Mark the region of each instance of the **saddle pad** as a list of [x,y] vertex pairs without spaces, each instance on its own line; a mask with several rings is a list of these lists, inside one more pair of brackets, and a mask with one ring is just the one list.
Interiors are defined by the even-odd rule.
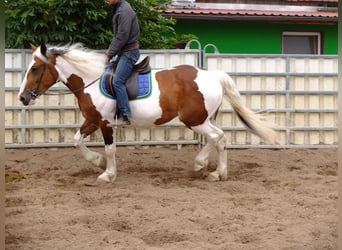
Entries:
[[[144,74],[139,74],[137,79],[138,81],[138,96],[133,100],[139,99],[146,98],[150,95],[152,90],[151,77],[151,72]],[[108,75],[104,74],[101,78],[100,81],[100,85],[99,83],[101,93],[107,97],[113,99],[117,99],[115,98],[117,97],[112,95],[110,90],[107,85],[106,82],[108,79]]]

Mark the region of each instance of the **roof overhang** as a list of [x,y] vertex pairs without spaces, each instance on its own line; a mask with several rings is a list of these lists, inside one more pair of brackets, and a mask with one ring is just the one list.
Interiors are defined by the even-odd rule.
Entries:
[[330,8],[325,8],[309,6],[258,5],[236,4],[202,4],[196,3],[196,5],[189,7],[171,6],[161,13],[164,17],[171,17],[177,20],[186,20],[231,21],[241,21],[280,22],[311,23],[338,24],[338,15],[337,10]]

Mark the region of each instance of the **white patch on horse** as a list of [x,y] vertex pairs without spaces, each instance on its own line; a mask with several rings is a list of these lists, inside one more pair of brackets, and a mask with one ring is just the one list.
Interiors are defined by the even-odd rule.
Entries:
[[220,80],[219,75],[215,75],[214,71],[205,71],[200,69],[196,69],[198,70],[197,77],[195,81],[198,87],[204,98],[204,102],[206,109],[208,113],[208,118],[211,118],[215,113],[220,106],[222,101],[223,96],[223,92],[222,87],[220,83]]
[[[68,64],[62,57],[58,56],[56,59],[56,64],[55,69],[57,70],[59,77],[59,79],[65,83],[67,83],[67,79],[76,71],[71,71],[76,69],[71,69],[72,66],[68,65]],[[62,69],[64,70],[61,70]]]
[[162,110],[159,103],[160,93],[159,86],[155,76],[159,70],[151,70],[151,79],[152,83],[151,86],[152,90],[151,95],[147,98],[129,101],[132,113],[132,118],[131,120],[132,124],[136,124],[140,127],[144,127],[153,126],[155,121],[162,116]]

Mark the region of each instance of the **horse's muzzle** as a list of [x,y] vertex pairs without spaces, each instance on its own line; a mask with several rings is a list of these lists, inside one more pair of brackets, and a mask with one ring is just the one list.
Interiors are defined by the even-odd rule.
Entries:
[[28,93],[28,94],[25,95],[23,94],[19,96],[19,100],[23,103],[24,106],[32,105],[36,102],[35,101],[32,95]]

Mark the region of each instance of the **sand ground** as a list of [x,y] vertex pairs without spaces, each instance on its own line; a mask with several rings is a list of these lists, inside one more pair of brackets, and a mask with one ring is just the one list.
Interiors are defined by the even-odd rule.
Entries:
[[[6,206],[5,211],[6,249],[64,249],[92,249],[210,249],[297,249],[337,249],[337,149],[233,149],[227,150],[229,162],[229,179],[223,182],[209,182],[192,172],[194,156],[199,152],[199,148],[194,146],[185,146],[180,150],[170,147],[166,148],[130,149],[122,146],[117,149],[118,178],[115,183],[96,186],[91,185],[102,171],[84,160],[78,150],[73,148],[43,149],[6,149]],[[215,169],[215,158],[211,157],[209,169]],[[103,148],[92,148],[97,151],[103,152]]]

